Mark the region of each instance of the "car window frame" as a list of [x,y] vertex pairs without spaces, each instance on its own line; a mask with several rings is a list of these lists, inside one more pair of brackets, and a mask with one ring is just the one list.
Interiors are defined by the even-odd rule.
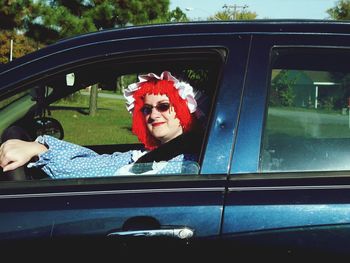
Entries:
[[[271,51],[271,71],[277,68],[291,71],[306,72],[308,71],[334,73],[339,72],[350,74],[350,69],[346,71],[347,63],[346,58],[350,57],[350,47],[329,47],[291,46],[274,46]],[[268,113],[270,96],[272,81],[271,82],[272,76],[270,76],[270,82],[267,99],[267,108],[264,123],[265,123],[264,127],[262,144],[260,156],[260,161],[259,172],[263,173],[284,172],[305,172],[309,171],[312,172],[343,171],[350,170],[350,167],[344,169],[345,163],[338,163],[339,167],[327,168],[327,166],[321,166],[330,161],[318,160],[319,166],[312,165],[311,169],[307,163],[303,164],[303,160],[294,166],[291,164],[286,168],[268,170],[270,169],[264,167],[264,156],[265,152],[264,150],[265,136],[267,132],[265,128],[268,120]],[[321,138],[314,137],[307,139],[302,136],[297,137],[303,140],[303,146],[307,141],[316,140],[321,140]],[[307,54],[306,62],[300,61],[303,54]],[[334,153],[335,148],[329,148],[329,154]],[[331,138],[324,137],[323,139],[330,141]],[[279,60],[279,64],[275,65],[275,60]],[[289,60],[287,60],[282,56],[287,55]],[[323,144],[327,145],[332,146],[328,142]],[[327,61],[325,64],[321,64],[320,62]],[[315,157],[313,158],[322,158],[322,156]],[[342,139],[337,137],[331,139]],[[280,54],[282,58],[277,58]],[[315,56],[315,60],[311,58]],[[337,161],[337,157],[333,162]],[[308,146],[313,146],[313,143]],[[329,59],[325,58],[327,55]]]
[[[203,54],[207,53],[209,55],[215,53],[218,59],[220,55],[221,56],[225,56],[225,53],[222,47],[198,47],[194,48],[193,47],[186,49],[174,49],[174,48],[158,50],[154,50],[146,52],[141,52],[141,51],[124,54],[118,56],[108,57],[107,61],[117,61],[115,62],[120,63],[119,61],[127,60],[130,56],[134,57],[140,57],[154,56],[155,53],[160,58],[163,52],[167,54],[172,53],[177,55],[182,54],[184,60],[188,60],[188,54],[191,54],[191,52],[197,56],[200,56],[197,54]],[[76,67],[72,66],[66,69],[52,70],[49,75],[46,71],[45,76],[41,77],[42,76],[37,77],[38,80],[43,83],[45,79],[49,79],[50,77],[57,76],[57,74],[65,74],[73,71]],[[95,58],[94,61],[90,61],[87,63],[78,67],[77,68],[82,68],[87,66],[100,64],[106,62],[106,57],[101,57],[99,58]],[[216,92],[213,92],[210,104],[210,108],[214,108],[215,96]],[[210,126],[210,116],[213,109],[209,109],[208,116],[207,125]],[[16,91],[24,89],[27,85],[23,82],[20,88],[13,89]],[[50,94],[51,98],[55,98],[56,94],[55,91]],[[35,83],[35,79],[31,79],[28,83],[30,84]],[[225,59],[226,58],[222,57],[222,67],[225,63]],[[73,184],[79,180],[70,179]],[[166,177],[173,177],[173,175],[163,175]],[[6,95],[11,94],[15,91],[12,91]],[[220,76],[217,72],[218,76],[215,78],[220,78]],[[152,175],[153,177],[157,177],[156,175]],[[196,176],[194,175],[186,175],[189,176]],[[49,102],[54,100],[50,99]],[[113,178],[109,179],[113,181]],[[6,183],[5,181],[1,183]],[[217,71],[220,72],[220,70]]]
[[[286,34],[282,33],[277,35],[267,33],[254,36],[250,56],[255,60],[251,62],[247,71],[247,80],[245,84],[242,106],[240,113],[240,118],[239,127],[237,134],[236,143],[232,159],[230,172],[232,180],[239,180],[239,178],[265,178],[271,178],[271,174],[273,178],[297,177],[314,177],[324,176],[324,172],[306,171],[301,174],[297,172],[293,173],[289,172],[283,173],[267,173],[262,177],[263,173],[259,170],[261,145],[263,133],[263,128],[265,124],[265,117],[267,113],[267,96],[270,85],[271,63],[271,50],[275,47],[299,47],[332,48],[339,48],[350,47],[350,37],[345,35],[324,34],[314,35],[295,33]],[[330,173],[350,174],[350,171],[330,171]]]

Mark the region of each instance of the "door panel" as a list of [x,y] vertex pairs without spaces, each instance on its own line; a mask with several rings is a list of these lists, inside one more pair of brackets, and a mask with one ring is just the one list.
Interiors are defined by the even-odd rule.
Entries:
[[[107,237],[108,233],[124,230],[136,230],[147,229],[154,227],[165,228],[187,227],[194,230],[194,237],[199,238],[217,236],[220,228],[224,188],[220,180],[199,181],[198,177],[194,180],[181,183],[177,182],[157,183],[144,183],[146,188],[137,184],[129,184],[123,187],[107,187],[111,190],[90,190],[86,187],[71,187],[71,191],[58,191],[51,188],[49,193],[30,193],[14,195],[2,195],[0,201],[1,215],[0,219],[1,225],[1,239],[41,238],[45,237],[90,236]],[[132,218],[138,218],[132,226],[128,225],[127,229],[123,225]],[[158,224],[148,226],[150,217]]]
[[301,179],[295,179],[294,183],[276,179],[275,183],[269,182],[280,186],[267,186],[259,182],[240,183],[239,187],[229,187],[229,197],[226,201],[223,229],[224,237],[236,245],[253,246],[252,249],[265,249],[285,254],[302,255],[308,253],[316,255],[325,254],[329,255],[341,253],[349,253],[350,202],[349,193],[349,184],[339,185],[326,184],[315,178],[312,185],[304,186]]
[[[224,49],[227,60],[223,61],[223,70],[217,78],[214,88],[218,85],[218,92],[215,92],[215,101],[209,106],[210,117],[208,130],[203,148],[203,155],[200,174],[195,176],[186,174],[167,176],[140,176],[62,180],[50,180],[46,179],[34,182],[2,182],[0,200],[0,238],[13,240],[25,238],[57,238],[71,236],[94,236],[105,237],[111,233],[130,231],[189,228],[194,231],[194,238],[216,238],[220,235],[225,187],[229,165],[234,130],[237,120],[237,111],[240,101],[250,37],[235,35],[216,35],[202,36],[192,37],[177,38],[164,37],[162,44],[168,47],[202,46]],[[143,42],[142,48],[147,49],[148,45],[154,48],[164,48],[160,42],[148,39]],[[129,48],[135,50],[137,45],[133,43]],[[113,41],[113,51],[119,46]],[[112,238],[124,238],[114,234]],[[125,51],[126,47],[124,44],[120,51]],[[98,51],[103,53],[107,48]],[[235,100],[233,105],[230,99]],[[141,44],[139,39],[136,44]]]
[[[267,108],[272,101],[266,101],[274,92],[270,89],[274,59],[272,50],[280,48],[291,49],[302,48],[312,53],[316,49],[327,50],[333,51],[337,49],[349,50],[350,44],[350,38],[345,36],[315,35],[311,36],[295,34],[296,35],[267,36],[254,36],[252,46],[237,135],[231,166],[231,170],[227,196],[225,203],[222,234],[234,246],[242,246],[251,251],[255,249],[261,252],[265,249],[272,253],[280,252],[284,255],[303,254],[322,255],[349,254],[350,201],[349,196],[350,174],[345,165],[329,169],[325,159],[318,159],[316,163],[312,155],[302,152],[298,153],[292,148],[283,148],[288,157],[298,155],[299,163],[292,159],[279,158],[280,163],[285,162],[285,169],[275,169],[271,172],[273,160],[267,161],[263,146],[267,143],[272,145],[275,141],[265,140]],[[332,65],[334,61],[318,56],[319,65],[315,64],[309,53],[305,53],[305,63],[299,64],[298,56],[290,56],[294,69],[303,70],[326,70],[328,66],[331,73],[337,70],[342,62],[338,60],[337,65]],[[337,151],[333,149],[319,150],[315,149],[315,154],[321,155],[325,158],[336,158]],[[289,144],[294,147],[302,144],[296,136]],[[298,79],[286,83],[286,87],[291,87]],[[294,111],[298,104],[289,104],[289,109]],[[291,123],[285,122],[278,127],[285,128]],[[294,94],[295,101],[300,100],[299,94]],[[332,144],[322,144],[322,147],[330,147]],[[279,64],[280,69],[285,69],[285,65]],[[316,133],[311,133],[307,136],[315,136]],[[316,66],[311,69],[307,65]],[[339,160],[345,155],[339,155]],[[272,150],[269,154],[276,154]],[[315,146],[321,146],[315,142]]]

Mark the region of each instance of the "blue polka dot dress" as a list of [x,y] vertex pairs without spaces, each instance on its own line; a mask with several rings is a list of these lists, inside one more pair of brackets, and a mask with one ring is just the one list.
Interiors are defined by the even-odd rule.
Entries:
[[131,168],[136,165],[142,167],[146,165],[142,164],[134,164],[136,160],[148,152],[146,151],[133,150],[125,152],[116,152],[112,154],[99,154],[90,149],[71,143],[57,139],[47,135],[37,137],[36,141],[47,146],[48,151],[40,155],[38,161],[27,164],[29,168],[34,167],[39,167],[49,176],[54,179],[78,178],[95,177],[104,177],[121,175],[150,174],[165,174],[184,173],[189,174],[198,173],[198,166],[193,155],[182,154],[177,156],[166,162],[154,162],[148,171],[136,173]]

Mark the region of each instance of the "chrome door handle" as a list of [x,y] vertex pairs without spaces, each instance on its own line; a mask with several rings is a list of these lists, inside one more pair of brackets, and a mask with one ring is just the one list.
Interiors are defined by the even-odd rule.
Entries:
[[180,228],[159,229],[140,230],[122,231],[113,232],[108,234],[107,236],[135,236],[154,237],[163,237],[161,236],[168,237],[172,237],[182,239],[187,239],[193,237],[194,233],[194,230],[187,227],[182,227]]

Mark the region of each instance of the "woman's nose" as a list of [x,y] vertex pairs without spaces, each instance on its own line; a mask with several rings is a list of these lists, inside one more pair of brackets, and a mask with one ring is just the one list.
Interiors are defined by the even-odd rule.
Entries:
[[151,118],[156,117],[157,117],[161,114],[160,113],[157,109],[156,107],[152,107],[150,115]]

